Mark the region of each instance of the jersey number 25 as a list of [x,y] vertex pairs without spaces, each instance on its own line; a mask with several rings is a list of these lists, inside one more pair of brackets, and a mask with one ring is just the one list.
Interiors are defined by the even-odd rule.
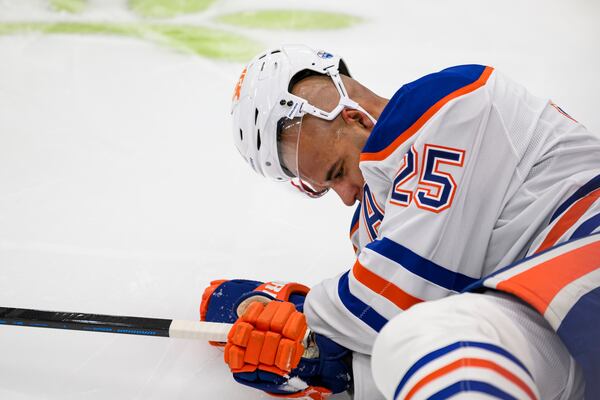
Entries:
[[[389,203],[404,207],[408,207],[413,201],[418,208],[437,213],[451,207],[457,186],[456,182],[451,174],[440,170],[441,165],[464,166],[465,151],[458,149],[435,145],[425,144],[423,158],[419,175],[419,156],[415,148],[411,147],[408,152],[404,155],[403,162],[393,182],[393,189]],[[416,190],[405,189],[407,185],[415,176],[420,176]]]

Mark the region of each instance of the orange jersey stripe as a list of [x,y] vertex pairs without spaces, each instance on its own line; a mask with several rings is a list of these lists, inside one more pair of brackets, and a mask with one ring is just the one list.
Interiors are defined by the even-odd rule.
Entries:
[[357,260],[353,268],[353,273],[356,279],[361,283],[390,301],[403,310],[405,310],[418,303],[424,301],[407,293],[395,285],[376,274],[366,268]]
[[561,289],[571,282],[596,269],[600,264],[600,242],[594,242],[556,257],[534,267],[497,284],[497,289],[511,293],[518,293],[527,298],[527,302],[543,315],[551,301]]
[[580,199],[565,212],[561,218],[557,221],[535,253],[537,253],[547,249],[553,246],[581,217],[598,198],[600,198],[600,189],[596,189],[584,197]]
[[493,71],[493,68],[488,66],[484,70],[479,78],[474,82],[449,94],[441,99],[432,106],[412,125],[398,136],[389,146],[379,152],[371,153],[361,153],[360,157],[360,161],[378,161],[386,158],[403,143],[411,137],[437,112],[446,104],[450,101],[456,98],[469,93],[485,85],[489,77]]
[[404,399],[406,400],[410,400],[417,391],[430,382],[453,371],[463,367],[471,367],[486,368],[494,371],[513,383],[525,392],[531,400],[536,400],[537,399],[534,393],[527,384],[520,379],[520,378],[504,368],[491,361],[477,358],[462,358],[451,363],[435,371],[421,379],[407,394]]

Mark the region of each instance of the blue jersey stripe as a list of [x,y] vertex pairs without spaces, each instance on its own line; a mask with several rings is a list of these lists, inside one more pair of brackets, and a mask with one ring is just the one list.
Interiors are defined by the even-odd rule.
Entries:
[[388,321],[388,320],[374,310],[368,305],[352,294],[349,287],[349,271],[340,277],[338,284],[338,294],[342,303],[351,313],[364,322],[370,327],[378,333]]
[[478,280],[463,274],[449,270],[427,259],[420,256],[409,249],[385,237],[368,244],[367,248],[399,264],[404,268],[416,275],[437,285],[452,291],[461,291]]
[[578,200],[586,196],[593,191],[600,188],[600,175],[598,175],[582,186],[572,195],[564,202],[560,205],[551,218],[549,224],[553,222],[556,218],[564,212],[574,203]]
[[588,236],[597,229],[600,225],[600,213],[591,217],[582,223],[573,233],[569,240],[572,240]]
[[[600,358],[600,346],[598,345],[600,336],[600,320],[598,317],[600,314],[600,287],[597,287],[581,297],[569,311],[559,327],[557,333],[571,354],[582,368],[586,380],[585,391],[585,399],[600,399]],[[595,283],[600,286],[600,281]]]
[[380,116],[363,149],[362,153],[376,153],[388,147],[395,139],[409,128],[429,109],[440,100],[452,93],[478,80],[484,71],[486,66],[476,65],[463,65],[445,69],[439,72],[427,75],[413,82],[403,85],[390,100]]
[[465,341],[457,342],[431,352],[421,358],[413,364],[405,374],[395,390],[394,398],[396,398],[410,378],[420,369],[434,360],[462,347],[472,347],[481,348],[500,355],[508,359],[513,362],[526,372],[530,377],[531,375],[527,369],[520,360],[504,349],[498,346],[489,343]]
[[468,380],[458,381],[427,398],[430,400],[442,400],[450,398],[455,395],[462,392],[477,392],[484,393],[496,398],[506,400],[516,400],[516,398],[495,386],[486,382]]

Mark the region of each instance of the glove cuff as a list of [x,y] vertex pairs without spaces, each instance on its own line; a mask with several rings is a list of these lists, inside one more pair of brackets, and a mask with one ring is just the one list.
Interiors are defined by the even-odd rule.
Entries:
[[257,287],[254,291],[259,291],[265,293],[278,300],[285,301],[290,301],[291,296],[294,294],[301,295],[305,297],[308,293],[310,289],[306,286],[298,283],[293,282],[289,283],[279,282],[273,281],[275,282],[266,282]]

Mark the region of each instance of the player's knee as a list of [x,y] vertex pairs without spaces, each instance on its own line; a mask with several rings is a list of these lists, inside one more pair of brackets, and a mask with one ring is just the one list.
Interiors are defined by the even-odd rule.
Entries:
[[[521,362],[502,346],[497,340],[496,330],[487,318],[482,318],[482,308],[487,307],[486,298],[481,295],[460,295],[420,304],[393,319],[383,328],[374,345],[372,365],[373,375],[380,391],[389,399],[399,399],[409,397],[414,399],[427,398],[445,390],[454,392],[448,396],[458,395],[466,386],[472,391],[500,390],[516,398],[526,398],[528,394],[524,390],[537,395],[537,390],[527,371]],[[489,371],[501,369],[515,376],[517,384],[502,381],[495,372],[487,373],[486,369],[478,366],[476,375],[483,377],[473,384],[473,367],[466,368],[474,354],[478,363],[487,366]],[[445,379],[437,379],[444,374]]]
[[406,360],[406,350],[426,348],[442,340],[462,340],[473,339],[482,337],[481,329],[484,335],[489,333],[481,320],[479,314],[481,305],[479,301],[481,295],[466,294],[458,296],[453,296],[435,301],[424,302],[412,307],[409,311],[398,315],[387,323],[379,334],[375,342],[374,353],[383,355],[387,358],[399,348],[403,349],[401,358]]
[[436,300],[416,305],[407,312],[400,314],[388,322],[380,332],[375,342],[372,355],[372,370],[377,386],[387,399],[394,399],[397,387],[403,376],[415,360],[412,356],[419,353],[421,349],[430,348],[435,345],[443,335],[439,335],[445,330],[446,321],[450,316],[444,305]]

